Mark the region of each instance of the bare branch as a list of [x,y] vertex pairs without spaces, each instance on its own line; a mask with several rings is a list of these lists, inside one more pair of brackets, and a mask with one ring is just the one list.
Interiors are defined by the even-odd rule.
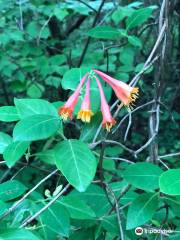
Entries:
[[11,207],[0,217],[0,220],[4,219],[7,216],[17,208],[30,194],[34,191],[43,183],[56,173],[57,173],[58,169],[56,169],[40,181],[31,189],[20,199]]
[[115,207],[117,216],[118,223],[120,235],[121,236],[121,240],[124,240],[124,235],[122,226],[120,214],[119,210],[119,206],[118,202],[114,193],[108,184],[106,184],[106,187],[109,191],[113,198],[115,203]]
[[24,220],[25,221],[21,224],[20,228],[23,228],[24,227],[35,219],[49,207],[62,195],[65,193],[70,186],[70,184],[67,184],[65,188],[64,186],[64,189],[57,194],[52,200],[37,212],[32,216]]

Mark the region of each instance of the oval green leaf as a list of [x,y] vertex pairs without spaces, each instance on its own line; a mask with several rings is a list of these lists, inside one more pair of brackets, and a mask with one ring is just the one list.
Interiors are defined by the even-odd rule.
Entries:
[[16,180],[10,180],[1,184],[0,185],[0,199],[4,201],[8,201],[16,198],[20,196],[26,191],[26,187],[20,182]]
[[153,194],[149,193],[144,193],[146,194],[142,194],[134,200],[128,209],[127,218],[126,230],[132,229],[136,227],[140,226],[150,220],[158,207],[158,195],[157,193]]
[[91,29],[88,33],[88,35],[94,38],[106,39],[110,39],[112,40],[120,38],[122,34],[120,30],[117,29],[110,26],[98,26],[96,27]]
[[23,142],[17,141],[19,142],[13,142],[9,145],[8,146],[5,150],[3,154],[3,157],[6,162],[6,163],[8,167],[12,167],[24,154],[29,146],[30,143],[28,142]]
[[23,239],[30,240],[40,240],[40,238],[39,238],[35,235],[29,231],[25,229],[9,229],[7,230],[6,231],[6,232],[0,234],[0,239],[3,240],[18,240],[22,239],[23,240]]
[[4,107],[0,107],[0,121],[6,122],[10,122],[17,121],[19,120],[19,116],[15,107],[13,106],[2,106]]
[[35,115],[23,119],[17,123],[14,129],[13,134],[14,141],[32,141],[45,139],[53,135],[60,127],[60,119],[61,118],[47,115]]
[[41,99],[16,99],[14,100],[16,107],[16,108],[21,119],[25,118],[29,116],[36,115],[38,114],[54,116],[58,117],[58,113],[56,109],[52,104],[45,100]]
[[60,199],[62,200],[58,201],[58,202],[65,207],[66,207],[71,217],[71,218],[78,219],[91,219],[95,217],[95,214],[93,210],[82,200],[76,196],[69,196],[65,197]]
[[96,160],[94,156],[86,144],[78,140],[66,140],[56,145],[55,150],[56,165],[67,179],[69,183],[75,187],[78,191],[82,192],[86,190],[86,189],[93,179],[95,174],[97,163],[96,165]]
[[138,163],[131,165],[128,166],[126,170],[122,173],[124,179],[135,187],[141,189],[149,191],[151,191],[158,188],[159,186],[159,177],[162,173],[163,171],[157,166],[153,164],[143,162],[145,163]]
[[110,204],[105,193],[104,189],[103,189],[97,185],[93,184],[91,184],[86,190],[85,192],[81,192],[81,193],[75,190],[74,190],[70,193],[70,197],[71,196],[77,197],[87,203],[95,213],[97,217],[101,217],[105,215],[106,215],[107,212],[111,205]]
[[143,8],[139,9],[133,12],[131,16],[127,19],[126,24],[127,31],[129,29],[131,29],[140,25],[144,23],[151,15],[153,11],[153,9],[151,8]]
[[57,234],[55,235],[61,235],[67,237],[69,236],[70,226],[70,220],[68,212],[65,208],[57,202],[47,208],[47,210],[43,212],[40,216],[40,220],[42,224],[44,224],[48,230],[50,236],[55,233]]
[[160,191],[166,194],[171,195],[180,195],[180,169],[171,169],[163,173],[160,177],[159,181]]
[[61,83],[63,88],[66,89],[75,90],[78,85],[78,84],[80,81],[84,76],[90,69],[88,68],[84,68],[84,67],[82,68],[73,68],[67,71],[64,75]]
[[9,144],[11,144],[12,140],[12,139],[8,134],[1,132],[0,133],[0,154],[4,154],[3,153]]

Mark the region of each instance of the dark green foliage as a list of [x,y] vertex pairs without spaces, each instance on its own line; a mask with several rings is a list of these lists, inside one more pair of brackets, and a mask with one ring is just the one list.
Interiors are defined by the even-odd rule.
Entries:
[[[133,240],[140,239],[135,233],[136,226],[144,228],[143,239],[179,239],[180,223],[180,173],[178,160],[180,146],[179,141],[179,84],[180,30],[178,1],[152,1],[66,0],[59,1],[33,0],[6,1],[0,0],[0,79],[0,192],[0,240],[66,240]],[[59,109],[77,87],[81,78],[93,69],[98,69],[119,80],[128,83],[135,77],[137,86],[141,90],[131,115],[124,106],[117,114],[117,106],[111,110],[116,116],[116,124],[109,133],[100,128],[102,119],[100,95],[96,82],[91,80],[91,108],[94,114],[90,123],[85,124],[76,119],[86,89],[82,87],[72,121],[63,122],[58,113]],[[101,81],[107,101],[111,107],[117,99],[109,85]],[[176,232],[146,233],[150,230],[171,230]],[[147,62],[156,44],[158,44],[151,59]],[[161,37],[159,37],[165,23],[167,24]]]

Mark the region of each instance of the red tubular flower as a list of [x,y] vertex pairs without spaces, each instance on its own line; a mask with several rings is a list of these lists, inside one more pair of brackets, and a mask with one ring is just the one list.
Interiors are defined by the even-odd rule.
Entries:
[[65,104],[64,106],[60,107],[59,111],[59,115],[61,116],[63,120],[67,120],[68,118],[72,119],[72,115],[76,104],[77,103],[80,92],[81,89],[86,79],[87,75],[87,73],[81,80],[78,86],[75,91],[69,98]]
[[111,129],[114,124],[115,126],[116,121],[113,118],[111,114],[109,105],[107,103],[104,93],[102,86],[99,80],[98,79],[97,77],[96,80],[96,81],[98,85],[100,91],[101,103],[101,110],[103,117],[102,125],[104,129],[105,127],[107,131],[111,131],[109,130]]
[[115,79],[102,72],[98,70],[94,70],[101,78],[111,86],[119,100],[126,106],[130,108],[131,108],[131,106],[138,96],[139,89],[136,87],[132,87],[125,83],[121,81]]
[[86,90],[85,94],[81,107],[80,111],[78,113],[77,119],[81,119],[83,122],[87,122],[89,123],[93,114],[93,113],[90,109],[90,78],[88,78],[86,85]]

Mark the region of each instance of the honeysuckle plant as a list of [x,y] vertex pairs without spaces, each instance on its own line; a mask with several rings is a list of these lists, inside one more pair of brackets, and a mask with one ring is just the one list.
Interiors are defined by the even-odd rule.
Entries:
[[[178,100],[179,43],[180,35],[178,7],[179,1],[138,1],[120,0],[108,1],[103,0],[75,1],[21,0],[17,1],[0,1],[1,16],[0,25],[0,76],[0,240],[103,240],[171,239],[179,239],[180,213],[180,172],[178,159],[179,155],[178,112]],[[145,92],[139,102],[135,102],[138,96],[138,88],[128,83],[131,78],[139,80],[137,84]],[[134,104],[139,106],[132,111]]]
[[108,105],[100,79],[106,82],[113,90],[118,99],[121,101],[124,106],[131,110],[138,96],[139,91],[139,87],[133,87],[119,80],[115,79],[99,70],[91,70],[90,72],[85,74],[85,76],[81,79],[79,84],[73,94],[69,98],[65,104],[59,109],[59,113],[63,120],[72,119],[75,106],[77,103],[80,92],[84,84],[86,83],[86,89],[83,101],[82,102],[81,108],[77,115],[77,119],[81,119],[84,122],[90,123],[93,113],[90,107],[90,81],[96,81],[99,89],[101,101],[101,110],[103,119],[102,122],[102,127],[109,131],[114,126],[116,122],[112,115],[110,110],[110,106]]

